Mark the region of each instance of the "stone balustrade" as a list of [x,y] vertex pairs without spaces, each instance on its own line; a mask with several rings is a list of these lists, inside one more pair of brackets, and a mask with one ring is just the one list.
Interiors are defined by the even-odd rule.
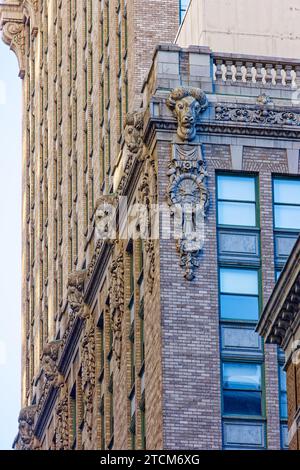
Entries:
[[299,87],[300,81],[300,61],[276,58],[232,54],[218,53],[212,53],[213,65],[213,71],[214,81],[224,83],[224,82],[249,84],[252,83],[260,85],[295,88]]

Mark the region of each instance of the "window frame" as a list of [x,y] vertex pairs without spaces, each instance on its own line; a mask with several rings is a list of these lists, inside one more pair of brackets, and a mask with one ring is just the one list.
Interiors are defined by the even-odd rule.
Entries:
[[[262,309],[262,279],[261,266],[257,266],[245,265],[241,266],[219,263],[218,270],[218,291],[219,313],[219,322],[223,323],[239,323],[243,325],[248,324],[252,325],[256,325],[261,315]],[[256,271],[257,273],[258,291],[257,295],[246,294],[222,293],[221,290],[221,269],[232,269],[239,270]],[[258,301],[258,319],[256,320],[237,318],[223,318],[221,312],[221,295],[233,295],[247,297],[257,297]]]
[[[222,171],[220,172],[216,172],[215,182],[216,194],[216,223],[217,229],[222,229],[226,228],[234,230],[255,230],[260,229],[260,203],[259,182],[258,175],[254,173],[239,172],[227,171]],[[253,178],[254,182],[254,187],[255,201],[248,200],[229,199],[219,199],[219,190],[218,179],[223,176],[242,178]],[[219,202],[229,202],[243,204],[248,204],[250,203],[255,205],[255,225],[241,225],[223,224],[219,223]]]
[[183,21],[186,13],[188,9],[189,5],[189,0],[187,0],[187,2],[186,7],[183,7],[183,0],[179,0],[179,24],[182,24]]
[[275,181],[281,180],[286,181],[292,181],[290,180],[298,181],[300,186],[300,175],[297,176],[293,175],[292,176],[288,175],[272,175],[272,204],[273,224],[273,228],[274,234],[279,233],[299,233],[300,229],[294,228],[276,227],[275,218],[275,206],[278,206],[299,207],[300,210],[300,203],[298,204],[282,203],[275,202]]
[[[254,420],[262,421],[266,419],[266,411],[265,388],[265,367],[264,360],[259,360],[256,358],[247,358],[247,360],[240,358],[242,357],[237,358],[228,357],[224,358],[221,358],[221,411],[223,419],[251,420],[256,421]],[[261,388],[259,391],[261,395],[261,415],[236,414],[224,413],[224,391],[234,391],[257,392],[257,390],[240,389],[236,389],[224,388],[224,369],[223,365],[227,363],[235,363],[241,365],[255,364],[260,366],[261,376]]]

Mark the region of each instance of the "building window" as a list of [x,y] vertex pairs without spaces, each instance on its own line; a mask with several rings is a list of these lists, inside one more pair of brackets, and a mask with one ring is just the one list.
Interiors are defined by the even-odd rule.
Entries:
[[220,268],[220,309],[221,319],[225,320],[236,320],[257,321],[259,316],[258,271],[254,269],[224,268]]
[[261,278],[260,273],[260,248],[258,179],[255,175],[232,173],[218,173],[216,183],[219,278],[219,295],[221,350],[223,448],[230,449],[264,448],[266,444],[263,400],[263,364],[264,358],[261,340],[255,332],[255,326],[259,317],[260,309]]
[[223,411],[224,415],[239,415],[262,416],[262,395],[261,372],[261,364],[226,362],[223,365]]
[[190,0],[179,0],[179,4],[180,14],[179,13],[180,20],[180,24],[183,21],[186,11],[188,7],[189,3]]
[[256,178],[254,177],[231,175],[219,175],[217,179],[218,207],[218,225],[240,226],[257,227],[256,191]]
[[279,373],[280,396],[280,416],[281,420],[287,420],[288,416],[287,397],[287,396],[286,373],[283,368],[283,366],[280,366]]
[[300,179],[274,178],[273,183],[274,207],[274,223],[275,229],[289,229],[300,230]]

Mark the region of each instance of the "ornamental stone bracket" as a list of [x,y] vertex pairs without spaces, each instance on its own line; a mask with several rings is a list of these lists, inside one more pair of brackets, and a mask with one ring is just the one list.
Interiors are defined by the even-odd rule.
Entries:
[[85,307],[83,299],[84,297],[84,287],[86,275],[86,269],[81,271],[75,271],[69,274],[68,281],[68,294],[67,294],[69,306],[69,313],[71,318],[78,316],[84,319],[85,315]]
[[284,347],[285,343],[288,343],[293,330],[293,323],[297,318],[299,314],[300,308],[300,283],[298,280],[293,287],[285,303],[283,308],[277,318],[273,326],[271,334],[269,339],[270,343],[279,345],[280,347]]
[[172,154],[168,172],[169,182],[167,198],[174,218],[175,234],[177,241],[177,248],[181,258],[180,265],[185,271],[184,277],[190,281],[195,278],[194,269],[200,265],[199,256],[204,244],[204,224],[209,202],[209,194],[206,185],[207,174],[202,152],[202,145],[197,141],[196,130],[196,125],[200,115],[208,106],[207,98],[201,89],[177,88],[171,92],[167,103],[169,107],[175,114],[178,123],[177,134],[179,141],[172,144]]
[[66,328],[62,340],[62,344],[64,348],[66,343],[73,326],[75,322],[76,318],[83,320],[85,319],[87,312],[87,307],[84,302],[84,291],[86,276],[86,269],[81,271],[75,271],[70,273],[68,277],[68,289],[67,293],[68,307],[68,316]]
[[13,2],[7,2],[0,5],[0,30],[2,33],[2,38],[5,44],[7,44],[10,48],[15,54],[17,58],[19,66],[19,74],[20,78],[24,78],[25,74],[25,30],[23,9],[21,4],[15,1]]
[[94,217],[95,235],[95,239],[96,243],[101,242],[113,242],[116,238],[116,213],[118,198],[113,194],[100,196],[96,202],[95,207]]
[[42,361],[42,367],[45,377],[46,381],[49,386],[53,385],[57,387],[62,383],[62,377],[58,370],[58,366],[57,366],[59,354],[60,349],[62,344],[60,340],[55,341],[48,342],[44,347]]
[[143,134],[144,114],[144,110],[133,112],[126,115],[124,127],[124,139],[125,145],[124,145],[115,168],[113,177],[114,181],[114,190],[116,194],[121,195],[125,193],[131,175],[134,171],[137,164],[143,160]]
[[34,435],[34,426],[37,409],[36,405],[23,408],[20,412],[18,420],[19,425],[18,428],[18,434],[15,441],[14,446],[17,450],[36,450],[39,446],[38,442]]
[[17,58],[19,67],[19,77],[23,79],[25,75],[26,62],[25,59],[25,24],[30,23],[31,34],[36,35],[38,30],[37,21],[37,16],[39,5],[39,0],[7,0],[0,5],[0,29],[4,43],[8,45],[15,54]]

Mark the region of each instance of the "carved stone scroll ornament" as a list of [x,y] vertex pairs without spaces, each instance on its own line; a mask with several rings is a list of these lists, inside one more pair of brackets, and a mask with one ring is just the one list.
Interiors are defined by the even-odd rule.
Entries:
[[61,387],[60,392],[59,398],[56,409],[56,443],[55,441],[56,450],[67,450],[69,447],[69,432],[68,409],[68,395],[67,386],[65,385]]
[[155,243],[154,236],[155,230],[156,216],[157,192],[157,174],[155,162],[149,155],[145,160],[145,167],[139,188],[139,201],[144,207],[145,220],[140,229],[145,249],[147,256],[145,257],[146,261],[146,278],[147,288],[150,294],[152,294],[155,280],[155,267],[156,263],[155,250]]
[[83,394],[84,416],[84,425],[90,440],[92,436],[93,414],[93,402],[95,386],[95,330],[93,317],[90,313],[85,322],[84,334],[82,338],[81,345],[82,369],[82,386]]
[[122,322],[124,315],[124,256],[122,246],[119,253],[114,258],[110,270],[111,279],[110,280],[110,310],[111,322],[113,337],[113,344],[112,346],[113,352],[118,368],[120,368],[122,347]]
[[260,105],[255,107],[251,107],[246,105],[224,105],[218,104],[215,109],[215,119],[218,121],[264,125],[289,126],[300,126],[300,114],[295,112],[277,110]]
[[167,104],[174,112],[177,118],[178,124],[177,134],[183,142],[176,144],[172,144],[172,156],[168,173],[169,179],[168,200],[174,218],[177,242],[177,248],[181,257],[181,265],[185,270],[185,278],[190,281],[195,277],[194,269],[199,266],[199,256],[204,243],[204,221],[208,206],[209,196],[206,184],[207,174],[202,154],[201,144],[192,143],[196,136],[196,123],[200,115],[208,106],[208,102],[204,92],[200,89],[178,88],[170,93]]
[[167,101],[167,104],[177,119],[178,126],[177,129],[177,134],[182,141],[192,141],[196,136],[196,125],[201,113],[207,109],[208,105],[208,101],[206,95],[201,89],[195,88],[188,88],[180,87],[175,89],[171,92]]
[[204,223],[209,201],[209,196],[206,184],[207,173],[205,167],[202,155],[202,150],[200,145],[175,145],[173,147],[173,157],[170,164],[169,177],[169,187],[168,191],[169,201],[173,215],[179,225],[174,224],[179,231],[179,235],[177,243],[177,248],[181,256],[181,265],[185,270],[185,278],[190,281],[195,277],[194,273],[194,269],[199,266],[199,256],[204,243]]
[[18,60],[19,66],[19,74],[20,78],[24,78],[25,74],[25,27],[22,20],[11,20],[13,21],[8,21],[1,25],[3,36],[4,41],[11,49],[16,55]]
[[19,424],[19,432],[18,437],[16,443],[16,450],[35,450],[37,447],[37,443],[34,436],[34,422],[37,408],[34,404],[34,406],[30,406],[23,408],[20,412],[18,420]]

